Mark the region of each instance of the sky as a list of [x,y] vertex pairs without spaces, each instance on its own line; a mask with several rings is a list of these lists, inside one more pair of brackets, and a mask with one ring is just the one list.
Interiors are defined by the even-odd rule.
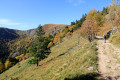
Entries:
[[110,5],[111,1],[112,0],[0,0],[0,27],[4,27],[12,29],[25,30],[36,28],[37,28],[40,23],[41,25],[48,24],[68,24],[68,25],[73,21],[79,20],[82,16],[84,14],[89,12],[89,10],[94,9],[99,10],[99,11],[103,9],[103,7]]

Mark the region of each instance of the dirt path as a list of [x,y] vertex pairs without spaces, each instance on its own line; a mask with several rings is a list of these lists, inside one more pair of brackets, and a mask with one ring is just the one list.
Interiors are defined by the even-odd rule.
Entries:
[[98,69],[101,75],[101,76],[100,80],[120,80],[120,49],[112,45],[113,44],[108,41],[105,43],[104,44],[104,40],[102,38],[98,37],[99,41],[98,39],[98,58],[99,60],[98,65]]

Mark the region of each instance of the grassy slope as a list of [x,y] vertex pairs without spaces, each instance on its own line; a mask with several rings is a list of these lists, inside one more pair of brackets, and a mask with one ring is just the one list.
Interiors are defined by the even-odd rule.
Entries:
[[[0,79],[3,80],[12,80],[13,77],[15,79],[26,80],[60,80],[65,78],[72,79],[76,77],[80,78],[86,76],[86,75],[90,76],[89,73],[95,73],[97,70],[97,57],[95,43],[93,47],[92,48],[90,44],[86,39],[82,38],[79,39],[80,43],[80,45],[79,47],[77,46],[78,36],[75,32],[72,37],[67,39],[66,37],[63,42],[51,48],[51,52],[53,52],[47,58],[40,62],[39,63],[40,66],[38,67],[34,66],[36,65],[31,65],[27,63],[30,58],[21,62],[17,64],[13,67],[1,74],[0,75]],[[88,70],[89,67],[93,67],[93,70]],[[89,78],[88,80],[90,80]]]
[[111,42],[118,47],[120,47],[120,31],[118,34],[117,32],[113,34],[114,35],[110,37],[109,40]]

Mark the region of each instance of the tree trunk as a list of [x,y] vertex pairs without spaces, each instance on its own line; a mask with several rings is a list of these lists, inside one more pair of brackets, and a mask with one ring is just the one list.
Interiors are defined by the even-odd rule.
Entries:
[[39,64],[38,63],[38,58],[37,61],[37,68]]

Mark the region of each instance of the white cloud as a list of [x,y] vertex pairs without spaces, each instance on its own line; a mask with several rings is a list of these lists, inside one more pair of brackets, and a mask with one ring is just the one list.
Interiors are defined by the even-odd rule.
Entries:
[[68,2],[75,6],[78,6],[86,2],[84,1],[86,0],[67,0]]
[[12,20],[6,19],[0,19],[0,25],[4,25],[13,26],[20,25],[22,23],[13,22]]
[[25,30],[31,29],[32,27],[36,27],[36,25],[34,24],[28,23],[30,24],[24,23],[20,23],[12,21],[14,20],[6,19],[0,19],[0,27],[4,27],[12,29]]

